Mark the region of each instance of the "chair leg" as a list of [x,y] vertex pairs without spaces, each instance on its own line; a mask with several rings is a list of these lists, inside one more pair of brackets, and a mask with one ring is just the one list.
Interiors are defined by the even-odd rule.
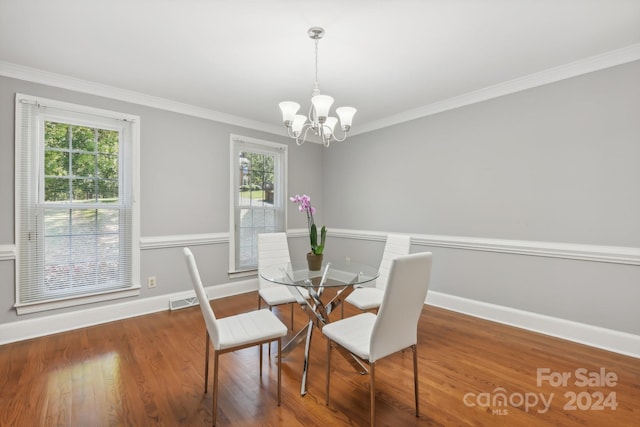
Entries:
[[209,367],[209,361],[210,355],[209,357],[210,345],[210,337],[207,329],[206,336],[206,340],[205,361],[205,379],[204,392],[206,395],[208,387]]
[[325,402],[327,406],[329,405],[329,401],[330,379],[330,369],[331,353],[332,347],[331,340],[327,339],[327,360],[326,381],[326,402]]
[[418,380],[417,347],[418,346],[414,345],[412,347],[413,354],[414,376],[415,403],[416,411],[416,417],[419,417],[419,395]]
[[217,409],[218,385],[218,376],[219,356],[219,352],[215,350],[214,359],[214,368],[213,391],[213,410],[212,414],[213,422],[214,427],[216,423]]
[[[271,358],[271,342],[269,342],[267,343],[268,347],[268,355],[270,361]],[[273,312],[272,311],[272,306],[269,305],[269,311]]]
[[[260,377],[262,377],[262,345],[260,345]],[[258,294],[258,310],[262,309],[261,308],[261,304],[262,300],[259,293]],[[269,349],[269,358],[271,355],[270,350],[270,346]],[[271,307],[269,307],[270,312],[271,311]]]
[[371,362],[369,371],[370,375],[370,407],[371,415],[370,413],[371,427],[375,426],[375,362]]
[[291,329],[293,332],[294,326],[294,303],[291,303]]
[[[263,368],[263,344],[259,344],[259,374],[260,378],[262,378]],[[270,346],[270,342],[266,344]]]
[[277,372],[278,377],[277,384],[278,389],[277,392],[277,403],[279,407],[281,403],[281,362],[282,342],[282,338],[278,338],[278,348],[277,365],[278,363]]

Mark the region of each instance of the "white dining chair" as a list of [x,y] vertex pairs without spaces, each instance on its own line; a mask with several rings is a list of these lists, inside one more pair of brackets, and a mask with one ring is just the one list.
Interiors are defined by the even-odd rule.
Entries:
[[[264,269],[276,265],[285,265],[291,262],[286,233],[282,232],[275,233],[260,233],[258,236],[258,272],[260,273]],[[263,278],[259,274],[258,309],[260,309],[263,300],[271,311],[274,306],[289,304],[291,305],[291,328],[293,331],[294,323],[294,306],[297,301],[295,296],[291,291],[288,286],[272,283]],[[308,297],[308,292],[302,288],[300,291],[304,299]]]
[[205,390],[207,394],[209,370],[209,351],[212,343],[214,348],[213,401],[212,417],[214,427],[216,423],[218,388],[218,378],[219,356],[224,353],[231,352],[253,346],[260,346],[260,376],[262,376],[262,344],[277,341],[278,345],[277,364],[277,403],[280,407],[281,399],[281,355],[282,343],[281,338],[287,334],[287,328],[273,313],[266,309],[253,311],[234,315],[218,319],[215,315],[203,286],[194,256],[188,248],[183,249],[193,286],[206,324],[205,379]]
[[424,305],[430,280],[432,261],[432,254],[428,252],[420,252],[395,258],[391,264],[388,281],[378,313],[366,312],[332,322],[324,326],[322,331],[327,340],[326,404],[329,405],[330,374],[331,368],[331,351],[334,346],[347,351],[369,366],[370,384],[370,425],[375,426],[375,372],[376,364],[379,360],[404,349],[411,348],[413,353],[414,385],[416,417],[419,417],[418,375],[417,358],[417,331],[419,319]]
[[[379,268],[379,275],[375,282],[375,286],[360,287],[356,288],[344,301],[363,311],[373,310],[379,308],[382,301],[385,289],[387,285],[391,263],[397,257],[409,254],[411,241],[410,235],[390,234],[387,237],[382,257]],[[344,317],[344,305],[341,308],[341,317]]]

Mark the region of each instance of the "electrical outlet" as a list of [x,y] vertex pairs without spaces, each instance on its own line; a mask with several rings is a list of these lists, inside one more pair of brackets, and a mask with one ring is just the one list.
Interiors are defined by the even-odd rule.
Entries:
[[156,282],[156,278],[155,276],[151,276],[147,278],[148,288],[155,288],[157,283]]
[[346,257],[345,260],[346,264],[349,265],[351,261],[350,257]]

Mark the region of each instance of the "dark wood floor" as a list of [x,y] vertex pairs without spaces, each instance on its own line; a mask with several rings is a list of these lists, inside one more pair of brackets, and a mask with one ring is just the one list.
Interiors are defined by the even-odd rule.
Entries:
[[[419,363],[421,418],[414,415],[411,351],[400,353],[378,363],[376,372],[378,425],[396,426],[432,425],[437,426],[640,426],[640,360],[474,318],[425,305],[419,327]],[[211,394],[203,395],[203,368],[205,327],[198,307],[172,312],[163,312],[7,345],[0,346],[0,426],[195,426],[211,424]],[[332,401],[329,407],[324,404],[326,343],[321,334],[314,334],[307,396],[299,396],[303,348],[296,348],[283,362],[283,385],[282,406],[276,407],[276,361],[265,362],[263,377],[259,377],[257,347],[221,356],[218,425],[307,426],[369,425],[368,376],[360,376],[336,352],[332,364]],[[211,302],[218,317],[256,308],[256,292]],[[546,379],[537,385],[537,369],[548,368],[551,379],[564,372],[572,374],[565,385],[552,386]],[[303,326],[306,315],[296,308],[296,328]],[[290,310],[275,310],[287,325]],[[597,381],[602,370],[609,375],[607,386]],[[582,381],[582,368],[592,383],[584,386]],[[546,412],[541,397],[551,402]],[[347,316],[356,312],[346,307]],[[618,377],[613,386],[612,374]]]

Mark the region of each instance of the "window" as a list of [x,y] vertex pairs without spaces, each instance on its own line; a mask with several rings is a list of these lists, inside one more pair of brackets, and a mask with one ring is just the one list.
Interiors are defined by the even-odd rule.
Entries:
[[253,270],[257,268],[257,237],[258,233],[285,231],[286,171],[287,145],[231,135],[231,207],[230,272]]
[[19,314],[139,294],[139,235],[137,206],[136,202],[139,117],[18,94],[16,98],[16,242],[18,246],[16,293],[16,308]]

